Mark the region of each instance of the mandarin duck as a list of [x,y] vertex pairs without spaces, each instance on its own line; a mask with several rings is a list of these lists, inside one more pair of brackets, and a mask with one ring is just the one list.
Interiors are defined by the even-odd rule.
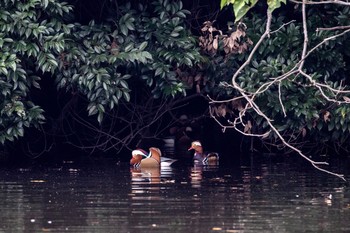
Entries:
[[135,167],[152,167],[169,166],[177,160],[165,157],[163,157],[161,152],[159,148],[154,147],[150,147],[152,148],[149,148],[149,153],[141,149],[136,149],[132,151],[132,157],[129,164]]
[[194,150],[194,154],[193,159],[195,163],[201,163],[204,165],[213,165],[218,164],[219,159],[219,155],[217,152],[213,152],[205,153],[203,150],[203,149],[202,145],[200,141],[194,141],[191,143],[191,147],[187,151]]

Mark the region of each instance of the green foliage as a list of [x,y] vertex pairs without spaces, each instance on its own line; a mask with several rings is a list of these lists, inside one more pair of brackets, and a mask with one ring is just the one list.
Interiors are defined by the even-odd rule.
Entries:
[[117,70],[118,67],[117,58],[119,62],[127,61],[131,62],[140,61],[137,55],[142,54],[142,50],[138,48],[129,49],[125,48],[126,52],[122,52],[120,57],[115,57],[116,50],[113,50],[113,42],[110,37],[111,31],[110,27],[106,25],[97,25],[93,21],[87,26],[76,24],[72,30],[72,38],[67,43],[65,49],[67,50],[61,54],[59,65],[61,72],[57,74],[56,80],[58,88],[64,88],[72,92],[81,94],[85,96],[89,103],[87,108],[90,115],[98,114],[98,121],[101,122],[105,110],[105,106],[109,106],[112,110],[122,97],[128,101],[130,98],[129,92],[130,92],[127,81],[130,77],[130,75],[118,73]]
[[57,68],[58,64],[57,59],[57,55],[62,52],[65,45],[64,34],[69,32],[69,27],[61,23],[67,13],[71,12],[71,7],[64,2],[41,0],[22,1],[4,0],[0,2],[0,110],[0,142],[3,143],[8,140],[12,141],[18,137],[23,136],[25,127],[37,126],[45,120],[42,109],[31,101],[29,93],[32,88],[40,88],[38,81],[43,73],[48,72],[53,73]]
[[135,39],[141,42],[145,41],[149,42],[147,48],[153,59],[151,64],[147,65],[143,64],[140,70],[142,79],[146,81],[147,85],[153,89],[153,93],[156,98],[163,94],[174,96],[178,93],[185,93],[185,86],[177,73],[188,70],[195,66],[202,59],[195,39],[186,27],[185,22],[186,17],[190,12],[184,9],[181,1],[165,1],[156,1],[152,2],[154,10],[150,12],[146,7],[140,6],[139,9],[140,12],[134,15],[135,19],[136,31],[132,34]]
[[[245,29],[235,34],[229,28],[225,35],[216,36],[221,30],[212,31],[210,43],[213,53],[209,55],[208,50],[201,52],[196,39],[187,28],[186,21],[190,12],[184,9],[181,1],[156,0],[144,5],[129,3],[116,9],[111,8],[112,13],[98,23],[92,21],[87,25],[76,23],[70,23],[72,7],[58,0],[35,0],[25,1],[3,0],[0,4],[0,143],[23,136],[25,127],[37,127],[45,121],[43,110],[30,100],[30,93],[35,88],[40,88],[40,80],[44,75],[56,77],[57,88],[66,90],[75,95],[79,95],[85,97],[88,114],[96,116],[100,124],[106,113],[110,113],[123,102],[136,101],[132,98],[145,88],[152,91],[154,97],[173,97],[185,95],[188,87],[195,86],[201,94],[209,93],[213,97],[219,99],[230,98],[237,95],[234,90],[219,84],[230,83],[232,75],[245,60],[251,41],[256,42],[265,29],[265,16],[255,13],[244,18]],[[301,135],[315,141],[335,141],[344,142],[350,132],[350,119],[347,113],[350,109],[347,105],[335,105],[324,100],[319,90],[311,86],[305,78],[298,76],[280,82],[281,98],[288,117],[285,117],[279,98],[277,85],[273,85],[263,94],[256,96],[256,101],[262,109],[273,121],[280,131],[290,135]],[[250,67],[243,70],[238,78],[239,84],[248,92],[254,92],[263,84],[291,69],[298,61],[301,52],[303,34],[301,22],[296,21],[281,28],[262,43]],[[337,88],[346,84],[349,71],[350,45],[349,39],[347,35],[335,40],[329,41],[305,60],[305,71],[315,79]],[[349,7],[325,7],[308,7],[309,42],[311,47],[336,32],[328,31],[316,32],[317,27],[331,27],[335,25],[349,25]],[[222,0],[221,7],[233,4],[236,22],[242,19],[258,1]],[[251,117],[254,130],[258,131],[266,127],[266,122],[252,112]],[[291,20],[283,17],[273,17],[273,31]],[[267,1],[270,11],[277,9],[283,1]],[[233,112],[242,107],[245,102],[230,104]],[[233,45],[235,53],[226,53],[227,45]],[[331,97],[344,98],[340,95]]]
[[[220,7],[221,9],[228,5],[232,4],[233,6],[234,13],[235,17],[235,22],[237,22],[243,18],[247,13],[250,9],[254,7],[258,1],[259,0],[221,0]],[[269,11],[272,12],[276,9],[280,8],[282,3],[286,4],[286,0],[267,0],[267,3]]]
[[119,14],[110,16],[109,21],[102,24],[96,24],[92,21],[88,26],[75,24],[70,39],[66,44],[65,51],[61,53],[60,66],[61,72],[57,74],[57,81],[58,87],[80,93],[88,98],[88,111],[90,115],[98,114],[98,121],[102,122],[103,114],[107,111],[106,107],[113,109],[121,100],[130,101],[130,85],[136,79],[144,80],[145,84],[153,90],[154,97],[167,96],[174,96],[178,93],[185,93],[186,87],[178,76],[177,71],[184,69],[191,69],[201,58],[194,38],[185,27],[185,19],[189,11],[182,9],[182,2],[154,1],[152,9],[139,4],[138,9],[133,9],[129,3],[119,9]]
[[[182,7],[182,1],[155,1],[147,5],[139,5],[135,10],[130,3],[113,10],[114,15],[108,15],[98,24],[92,21],[87,25],[76,23],[68,23],[71,19],[72,7],[66,3],[59,0],[36,0],[24,1],[2,0],[0,4],[0,116],[0,143],[11,140],[24,134],[24,127],[38,126],[44,122],[43,110],[32,102],[29,94],[32,88],[40,88],[39,81],[44,74],[55,76],[57,87],[85,97],[87,101],[87,110],[89,115],[97,115],[97,119],[101,124],[104,114],[108,111],[115,108],[121,101],[130,102],[132,88],[150,88],[153,92],[154,97],[184,95],[187,88],[178,75],[179,71],[191,70],[202,58],[196,46],[196,41],[185,25],[186,16],[190,13]],[[144,81],[144,87],[134,86],[139,80]]]

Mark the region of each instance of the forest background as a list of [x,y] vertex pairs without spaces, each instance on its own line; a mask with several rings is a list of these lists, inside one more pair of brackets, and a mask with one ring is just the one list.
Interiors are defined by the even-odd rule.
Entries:
[[146,145],[148,141],[174,137],[186,146],[191,139],[200,139],[207,142],[208,147],[222,143],[218,148],[231,149],[235,146],[247,151],[264,151],[284,153],[296,152],[308,159],[310,155],[327,156],[349,154],[349,137],[350,127],[348,79],[350,56],[350,42],[348,32],[350,28],[349,3],[340,1],[313,2],[309,1],[220,1],[170,1],[165,0],[143,1],[89,1],[29,0],[25,1],[3,0],[0,4],[0,137],[3,158],[15,157],[19,154],[32,158],[47,156],[53,151],[62,153],[63,147],[93,154],[113,155],[128,154],[133,148]]

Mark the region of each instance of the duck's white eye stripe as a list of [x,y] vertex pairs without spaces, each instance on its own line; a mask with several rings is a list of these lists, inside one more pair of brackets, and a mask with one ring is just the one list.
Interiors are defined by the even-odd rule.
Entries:
[[196,141],[192,143],[194,144],[192,145],[201,146],[201,143],[197,141]]
[[147,156],[143,151],[139,150],[133,150],[132,152],[132,156],[140,155]]

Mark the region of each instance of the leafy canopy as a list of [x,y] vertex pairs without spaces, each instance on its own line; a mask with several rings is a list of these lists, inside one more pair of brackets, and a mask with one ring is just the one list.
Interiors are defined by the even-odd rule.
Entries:
[[[179,74],[196,66],[202,58],[197,47],[195,38],[186,27],[186,17],[191,13],[184,9],[181,1],[156,0],[149,4],[135,6],[130,3],[110,11],[99,24],[92,21],[85,25],[72,21],[73,7],[65,2],[58,0],[32,0],[28,1],[2,0],[0,4],[0,143],[13,140],[24,135],[24,127],[38,127],[45,122],[44,111],[40,106],[36,105],[30,97],[33,89],[40,89],[40,79],[45,78],[51,78],[55,77],[57,88],[69,91],[72,95],[82,97],[86,102],[88,115],[97,115],[97,120],[101,124],[104,114],[116,108],[121,101],[126,102],[132,101],[132,94],[144,88],[151,89],[154,98],[186,94],[186,87]],[[136,85],[142,83],[141,87]]]
[[11,141],[18,137],[23,136],[24,132],[24,127],[37,127],[44,122],[43,109],[39,106],[34,104],[30,98],[30,91],[34,88],[40,88],[39,81],[45,72],[54,73],[58,66],[57,58],[59,53],[62,52],[65,46],[64,35],[70,31],[70,26],[62,23],[67,15],[73,8],[64,2],[41,0],[21,1],[9,0],[2,0],[0,3],[0,109],[0,144],[8,140]]

